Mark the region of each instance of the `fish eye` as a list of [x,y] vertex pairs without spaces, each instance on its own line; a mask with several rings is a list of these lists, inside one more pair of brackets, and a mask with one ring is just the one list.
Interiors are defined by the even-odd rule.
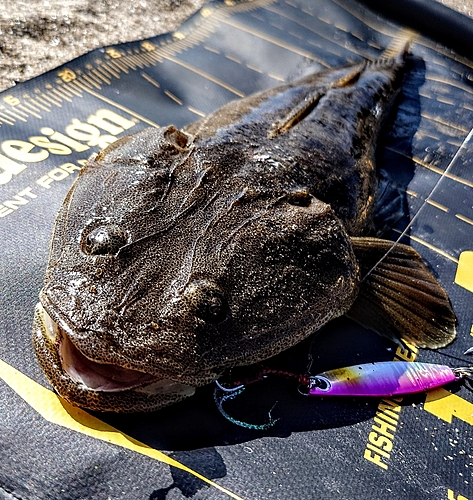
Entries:
[[187,293],[189,301],[194,304],[196,316],[205,321],[214,324],[219,323],[226,318],[228,309],[226,301],[223,295],[215,284],[211,283],[206,280],[195,280],[188,288]]
[[128,235],[117,224],[110,224],[97,227],[83,237],[82,245],[81,245],[83,252],[89,255],[115,255],[128,241]]
[[287,195],[287,199],[288,203],[295,206],[308,207],[312,201],[312,197],[310,191],[306,189],[301,189],[296,191],[292,192]]
[[212,318],[218,318],[222,311],[223,307],[223,301],[221,297],[217,296],[212,296],[214,297],[210,297],[206,306],[207,312],[207,316],[208,316]]
[[215,292],[206,293],[201,299],[197,309],[197,316],[209,323],[215,324],[220,322],[224,320],[226,316],[226,306],[225,302],[223,298],[219,293]]

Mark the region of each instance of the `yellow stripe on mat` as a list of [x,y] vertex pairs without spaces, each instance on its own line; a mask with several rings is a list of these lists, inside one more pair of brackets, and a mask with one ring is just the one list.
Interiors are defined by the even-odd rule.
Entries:
[[71,405],[57,396],[56,394],[40,385],[0,359],[0,377],[22,398],[47,421],[69,429],[136,452],[187,472],[216,488],[236,500],[244,500],[239,496],[175,460],[165,454],[138,441],[82,410]]

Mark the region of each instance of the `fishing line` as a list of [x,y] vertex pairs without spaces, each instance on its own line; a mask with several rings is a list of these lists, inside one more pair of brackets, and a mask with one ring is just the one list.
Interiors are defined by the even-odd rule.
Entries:
[[459,155],[470,141],[473,135],[473,129],[471,129],[469,133],[457,151],[447,167],[438,180],[427,197],[422,204],[420,208],[394,242],[388,251],[377,261],[361,280],[362,284],[372,273],[387,257],[406,235],[407,231],[409,230],[420,215],[426,205],[433,195],[444,178],[451,170]]

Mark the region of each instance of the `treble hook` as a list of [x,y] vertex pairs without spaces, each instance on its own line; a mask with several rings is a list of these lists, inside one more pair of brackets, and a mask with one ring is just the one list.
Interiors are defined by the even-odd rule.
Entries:
[[[235,398],[245,390],[245,385],[243,384],[230,388],[223,387],[219,380],[215,381],[216,385],[214,392],[214,399],[218,409],[224,418],[225,418],[232,423],[241,427],[254,430],[266,430],[274,426],[278,419],[272,419],[271,413],[274,408],[275,404],[268,413],[269,421],[264,424],[253,424],[244,422],[231,417],[223,408],[223,404],[227,401]],[[223,392],[223,396],[218,394],[219,390]]]

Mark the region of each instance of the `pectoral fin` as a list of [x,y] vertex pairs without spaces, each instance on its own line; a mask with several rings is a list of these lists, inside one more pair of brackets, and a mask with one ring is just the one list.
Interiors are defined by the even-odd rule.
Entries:
[[393,242],[375,238],[352,238],[353,248],[360,264],[362,280],[358,297],[347,315],[364,326],[398,343],[402,338],[420,347],[429,348],[438,348],[449,344],[456,335],[455,329],[457,321],[447,294],[428,269],[417,252],[409,246],[398,244],[393,246]]

